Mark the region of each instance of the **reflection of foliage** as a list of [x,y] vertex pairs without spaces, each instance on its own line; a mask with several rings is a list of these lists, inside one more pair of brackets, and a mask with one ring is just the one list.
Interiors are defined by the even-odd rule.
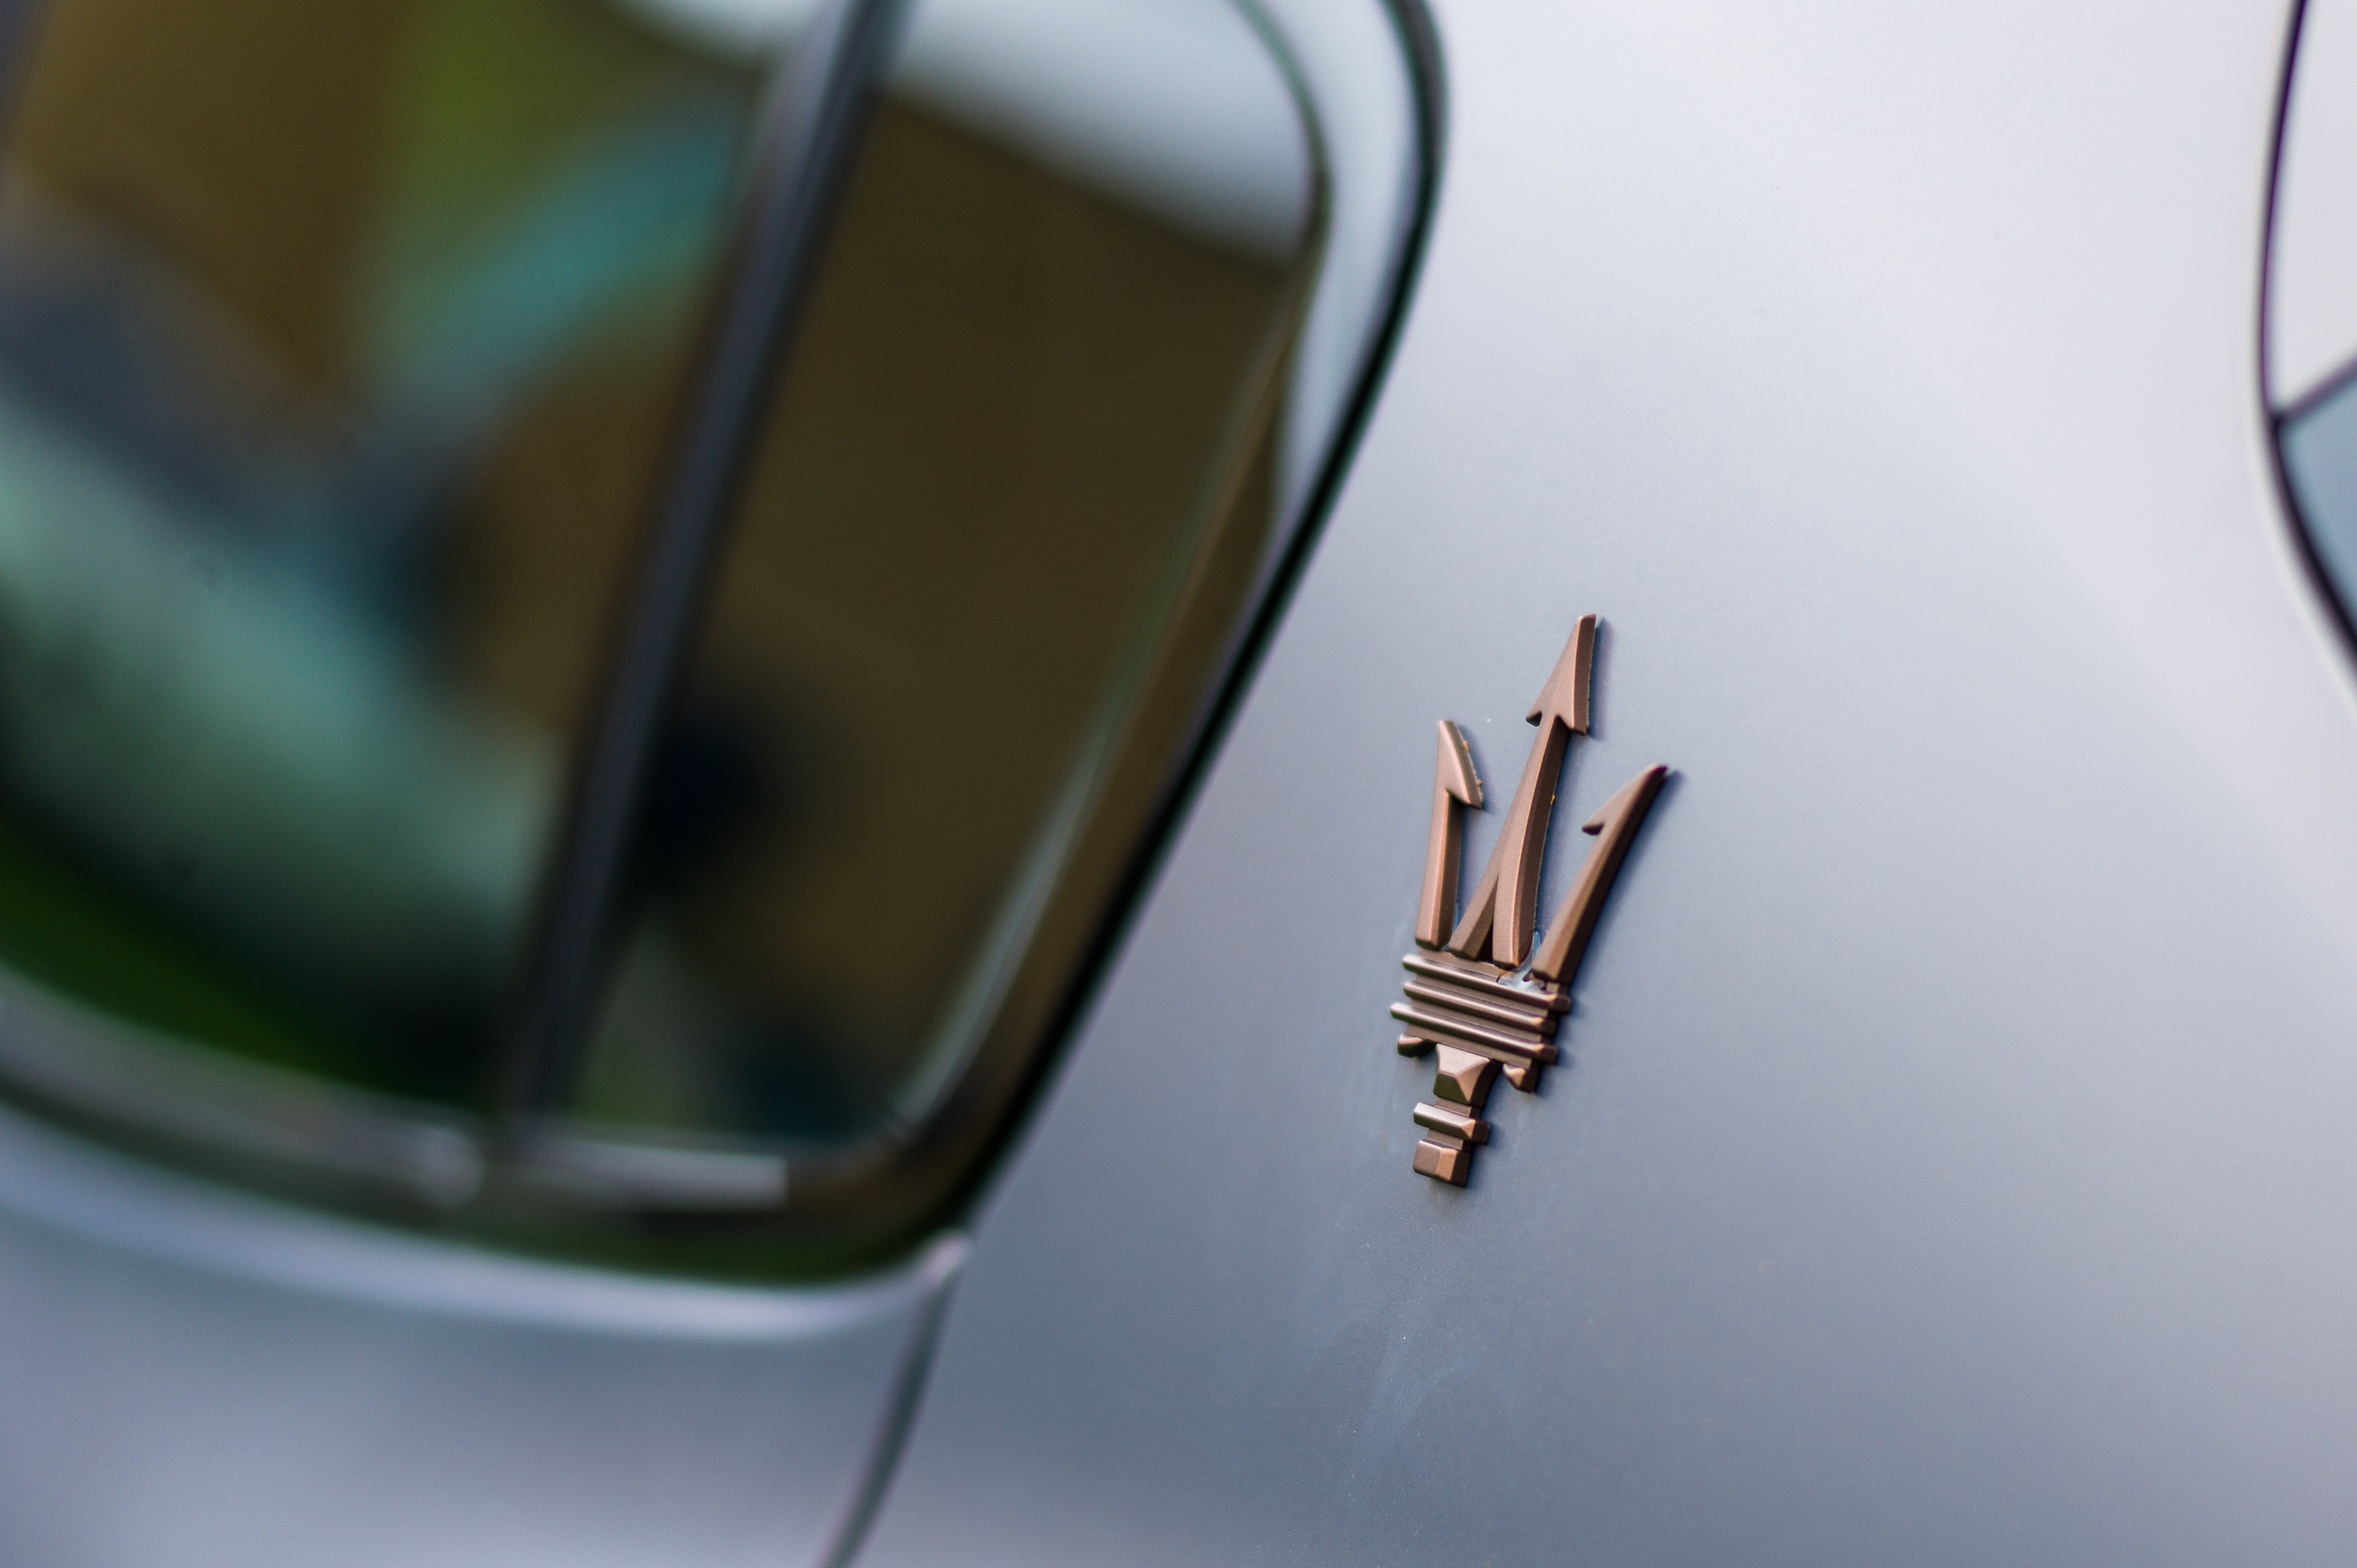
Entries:
[[544,745],[425,680],[400,643],[292,563],[222,537],[219,523],[109,463],[107,451],[52,424],[0,390],[0,779],[136,876],[176,844],[218,866],[207,886],[157,892],[229,934],[355,975],[462,972],[484,965],[526,900],[554,765]]
[[[235,979],[213,952],[191,939],[183,927],[158,918],[139,899],[93,880],[85,865],[65,860],[5,815],[0,815],[0,950],[11,968],[57,989],[97,1002],[124,1020],[183,1037],[206,1040],[281,1066],[317,1071],[336,1059],[317,1032],[272,993]],[[178,879],[201,876],[203,867],[184,861],[164,868]]]
[[[31,974],[150,1026],[266,1058],[366,1077],[370,1039],[414,1034],[405,1073],[467,1044],[439,1024],[495,996],[533,886],[559,776],[561,741],[442,657],[464,586],[431,581],[422,564],[450,535],[497,527],[467,489],[563,381],[639,379],[685,325],[695,283],[716,251],[754,83],[749,72],[694,59],[604,6],[577,0],[368,0],[368,47],[328,48],[339,23],[287,0],[247,0],[184,34],[154,0],[108,6],[65,0],[25,89],[36,134],[12,145],[0,204],[0,950]],[[560,658],[594,662],[591,624],[559,623]],[[331,1051],[280,1006],[349,1021]],[[148,78],[202,82],[194,95],[140,90]],[[322,352],[317,303],[339,326]],[[237,976],[271,976],[278,999]]]
[[362,355],[388,413],[445,419],[494,406],[550,360],[587,342],[625,338],[649,343],[675,320],[716,242],[753,86],[749,76],[662,50],[606,9],[559,0],[431,0],[420,9],[414,60],[394,109],[381,213],[357,312]]

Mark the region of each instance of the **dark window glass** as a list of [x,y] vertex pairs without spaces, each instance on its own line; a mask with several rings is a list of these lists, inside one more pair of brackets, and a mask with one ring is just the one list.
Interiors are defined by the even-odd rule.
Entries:
[[571,745],[664,435],[673,386],[724,224],[754,75],[608,7],[569,0],[57,0],[37,27],[0,172],[0,950],[20,981],[125,1026],[413,1095],[471,1100],[547,847]]
[[670,534],[661,498],[697,425],[700,378],[750,251],[730,242],[786,160],[756,156],[812,7],[796,0],[56,0],[16,59],[0,170],[0,1084],[182,1155],[334,1195],[382,1188],[465,1213],[486,1233],[628,1246],[685,1209],[832,1239],[902,1229],[937,1209],[989,1141],[1075,982],[1274,559],[1290,372],[1323,245],[1317,142],[1280,57],[1232,0],[920,0],[909,9],[722,531],[645,769],[619,893],[586,976],[556,959],[597,780],[642,775],[591,762],[649,635],[632,594]]
[[1021,13],[956,4],[920,10],[853,186],[811,318],[769,426],[656,788],[626,944],[581,1090],[587,1118],[736,1133],[839,1138],[888,1120],[916,1121],[997,1018],[1026,960],[1040,981],[1071,958],[1072,934],[1039,929],[1091,827],[1133,834],[1148,792],[1108,799],[1109,764],[1125,745],[1162,769],[1178,737],[1168,717],[1135,711],[1157,680],[1198,698],[1211,646],[1175,647],[1173,628],[1191,618],[1224,627],[1270,535],[1269,435],[1309,250],[1312,171],[1305,131],[1275,60],[1227,5],[1136,7],[1158,30],[1106,4],[1060,7],[1082,36],[1019,27]]

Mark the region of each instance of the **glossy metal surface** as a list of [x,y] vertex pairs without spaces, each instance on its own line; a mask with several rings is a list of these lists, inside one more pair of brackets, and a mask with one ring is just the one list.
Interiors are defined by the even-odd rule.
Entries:
[[[1427,981],[1409,980],[1403,988],[1411,1000],[1448,1007],[1512,1029],[1553,1032],[1553,1015],[1565,1010],[1562,997],[1525,992],[1526,1001],[1500,997],[1498,992],[1519,989],[1501,985],[1496,991],[1474,989],[1450,979]],[[1468,980],[1487,979],[1482,975],[1468,974]]]
[[[1530,918],[1569,739],[1588,731],[1598,617],[1583,616],[1527,718],[1542,728],[1470,908],[1458,923],[1444,959],[1410,953],[1402,963],[1414,975],[1390,1015],[1408,1027],[1395,1044],[1404,1056],[1444,1041],[1435,1094],[1479,1105],[1489,1082],[1485,1072],[1471,1094],[1462,1075],[1467,1058],[1492,1058],[1517,1090],[1534,1093],[1542,1067],[1557,1059],[1555,1036],[1568,1002],[1566,992],[1620,865],[1667,774],[1662,766],[1647,769],[1599,808],[1582,831],[1598,836],[1529,968],[1530,990],[1508,978],[1530,949]],[[1415,932],[1419,946],[1436,949],[1454,916],[1464,808],[1480,805],[1480,788],[1463,736],[1452,721],[1442,722],[1432,824]],[[1470,1176],[1470,1144],[1488,1141],[1489,1124],[1418,1105],[1414,1119],[1430,1133],[1414,1151],[1414,1170],[1461,1187]]]
[[1545,1037],[1537,1032],[1507,1026],[1495,1026],[1445,1009],[1411,1002],[1393,1004],[1391,1015],[1414,1029],[1430,1031],[1432,1038],[1451,1040],[1469,1049],[1493,1055],[1501,1061],[1555,1059]]
[[[1410,953],[1403,966],[1423,978],[1410,980],[1404,987],[1410,1001],[1392,1005],[1391,1016],[1410,1028],[1396,1043],[1402,1056],[1438,1049],[1434,1091],[1438,1098],[1479,1108],[1484,1101],[1493,1076],[1502,1076],[1518,1090],[1535,1092],[1543,1068],[1560,1058],[1554,1039],[1568,1002],[1561,988],[1549,986],[1529,991],[1488,973]],[[1463,1128],[1430,1120],[1420,1104],[1414,1119],[1435,1135],[1418,1142],[1413,1159],[1415,1171],[1462,1186],[1470,1173],[1469,1153],[1441,1155],[1489,1138],[1490,1123],[1477,1121]]]
[[[1413,319],[1358,466],[1253,697],[1023,1155],[995,1191],[866,1565],[1292,1563],[2338,1564],[2357,1554],[2357,684],[2280,512],[2255,374],[2259,238],[2287,8],[2240,4],[1519,4],[1442,0],[1454,115],[1442,212]],[[1582,818],[1646,764],[1676,761],[1587,954],[1566,1053],[1536,1098],[1492,1096],[1493,1145],[1462,1191],[1399,1171],[1400,1067],[1381,1045],[1420,888],[1434,713],[1456,713],[1484,762],[1528,744],[1519,708],[1468,706],[1474,682],[1553,658],[1569,613],[1609,605],[1593,725],[1563,784]],[[1559,898],[1586,844],[1567,833],[1544,879]]]
[[1579,868],[1559,910],[1530,963],[1532,978],[1567,990],[1577,976],[1580,961],[1620,869],[1669,774],[1666,767],[1656,765],[1641,772],[1607,800],[1583,826],[1582,832],[1598,837]]
[[1494,848],[1447,945],[1449,950],[1466,959],[1494,963],[1508,971],[1519,967],[1528,956],[1535,917],[1540,867],[1555,801],[1557,784],[1572,736],[1587,733],[1597,616],[1582,615],[1526,718],[1539,727]]
[[1437,1046],[1437,1069],[1435,1089],[1439,1097],[1474,1110],[1486,1103],[1487,1095],[1500,1065],[1492,1058],[1453,1047]]
[[1456,922],[1464,816],[1468,810],[1479,810],[1482,802],[1481,786],[1461,732],[1453,722],[1439,720],[1435,788],[1424,880],[1419,898],[1415,940],[1423,948],[1438,949]]

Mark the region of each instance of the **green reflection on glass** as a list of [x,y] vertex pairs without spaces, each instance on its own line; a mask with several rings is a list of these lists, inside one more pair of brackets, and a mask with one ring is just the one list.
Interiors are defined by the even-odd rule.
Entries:
[[0,950],[28,976],[186,1039],[418,1096],[470,1098],[543,867],[565,772],[663,436],[697,299],[713,269],[757,81],[749,65],[713,59],[588,0],[242,0],[195,8],[167,0],[59,0],[44,20],[0,168]]

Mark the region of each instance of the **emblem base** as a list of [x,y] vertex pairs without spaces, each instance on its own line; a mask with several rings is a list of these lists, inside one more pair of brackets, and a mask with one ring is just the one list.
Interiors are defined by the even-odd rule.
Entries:
[[1460,1144],[1447,1144],[1427,1136],[1417,1144],[1415,1150],[1413,1165],[1415,1172],[1458,1187],[1465,1186],[1471,1163],[1471,1148]]

